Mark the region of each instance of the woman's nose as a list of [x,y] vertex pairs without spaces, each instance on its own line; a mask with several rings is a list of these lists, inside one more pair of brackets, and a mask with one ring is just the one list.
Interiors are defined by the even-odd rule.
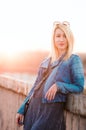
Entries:
[[64,41],[64,38],[62,37],[61,36],[60,41]]

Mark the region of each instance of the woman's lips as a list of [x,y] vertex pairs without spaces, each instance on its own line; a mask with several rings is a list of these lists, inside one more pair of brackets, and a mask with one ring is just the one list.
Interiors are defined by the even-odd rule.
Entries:
[[65,44],[61,43],[58,45],[62,46]]

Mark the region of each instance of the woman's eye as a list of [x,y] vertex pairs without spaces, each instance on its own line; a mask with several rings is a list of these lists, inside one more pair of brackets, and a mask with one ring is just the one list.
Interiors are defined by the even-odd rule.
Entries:
[[56,37],[60,37],[60,35],[56,35]]

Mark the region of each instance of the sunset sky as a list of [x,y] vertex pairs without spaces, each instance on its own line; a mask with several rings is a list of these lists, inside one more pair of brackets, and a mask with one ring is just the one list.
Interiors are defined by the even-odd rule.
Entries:
[[85,43],[86,45],[86,17],[85,13],[86,11],[86,7],[85,0],[0,0],[0,52],[5,53],[6,53],[9,55],[15,54],[17,52],[24,50],[49,50],[51,42],[51,35],[53,23],[55,21],[65,21],[65,20],[70,22],[71,28],[74,34],[75,38],[75,46],[74,51],[77,52],[86,52]]

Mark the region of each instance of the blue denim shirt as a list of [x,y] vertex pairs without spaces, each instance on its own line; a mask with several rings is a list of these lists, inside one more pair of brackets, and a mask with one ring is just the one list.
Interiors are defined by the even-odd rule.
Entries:
[[[70,58],[67,60],[63,60],[61,64],[58,66],[55,65],[59,64],[58,63],[58,61],[53,62],[53,64],[52,65],[54,68],[49,76],[46,81],[44,87],[42,97],[42,101],[43,103],[60,102],[65,102],[66,100],[67,94],[70,93],[79,93],[83,91],[84,85],[84,74],[83,67],[80,57],[78,55],[72,54]],[[45,72],[48,67],[50,63],[51,58],[47,58],[49,59],[45,59],[41,64],[39,69],[37,78],[30,92],[20,107],[18,111],[18,113],[23,114],[24,114],[24,109],[25,103],[29,100],[31,96],[34,92],[34,89],[36,86],[40,81],[43,77],[43,73]],[[54,83],[59,87],[60,91],[61,92],[57,92],[54,99],[50,101],[45,98],[45,95],[47,91]],[[54,66],[56,66],[55,68]]]

